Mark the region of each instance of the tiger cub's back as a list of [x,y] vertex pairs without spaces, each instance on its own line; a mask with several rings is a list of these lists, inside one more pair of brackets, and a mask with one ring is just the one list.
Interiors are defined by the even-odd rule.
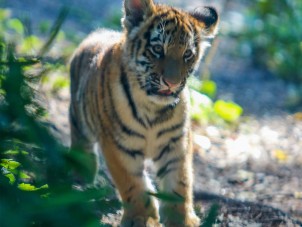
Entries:
[[71,83],[71,94],[74,95],[77,91],[79,80],[80,74],[82,78],[84,74],[88,75],[87,74],[101,62],[104,54],[108,49],[121,40],[122,33],[110,30],[103,29],[99,29],[88,36],[80,45],[74,53],[71,59],[70,69]]
[[[75,52],[71,60],[70,67],[70,75],[71,83],[70,87],[71,91],[70,112],[70,123],[76,130],[81,138],[70,139],[77,141],[85,140],[95,142],[95,124],[91,123],[89,124],[89,121],[93,121],[93,115],[97,110],[91,109],[91,105],[96,105],[96,103],[101,101],[89,96],[93,94],[89,91],[96,90],[94,91],[100,90],[98,81],[100,80],[100,67],[104,59],[105,53],[122,39],[122,33],[110,30],[100,29],[89,35],[80,45]],[[90,103],[94,101],[94,104]],[[90,107],[91,111],[88,111]],[[89,125],[93,127],[89,127]]]

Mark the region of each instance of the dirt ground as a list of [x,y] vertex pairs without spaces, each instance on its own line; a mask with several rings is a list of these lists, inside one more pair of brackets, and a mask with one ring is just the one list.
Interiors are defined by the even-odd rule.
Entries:
[[[285,109],[287,85],[282,81],[269,74],[266,70],[254,68],[248,59],[236,57],[233,53],[236,40],[220,35],[218,39],[218,49],[210,66],[212,78],[218,85],[218,98],[226,100],[232,100],[242,106],[244,110],[244,115],[237,127],[225,128],[213,125],[201,126],[194,123],[195,165],[195,179],[194,188],[199,212],[204,213],[215,200],[221,207],[219,219],[221,226],[301,226],[301,222],[293,222],[292,218],[302,220],[302,113],[298,112],[292,113]],[[116,0],[88,1],[80,0],[72,6],[82,9],[82,14],[86,15],[87,19],[82,19],[80,14],[75,13],[69,18],[63,29],[70,26],[82,34],[86,34],[98,25],[98,20],[108,17],[103,12],[111,12],[120,8],[121,2]],[[36,16],[42,19],[54,19],[61,5],[71,2],[67,0],[62,1],[34,0],[29,1],[13,0],[0,0],[0,6],[10,7],[15,15],[27,14],[32,18]],[[57,95],[48,99],[48,107],[51,119],[61,133],[61,137],[67,146],[69,140],[67,114],[69,98],[68,89],[62,91]],[[222,14],[222,30],[234,22],[233,12],[243,13],[243,6],[234,0],[225,5],[225,1],[190,1],[190,5],[184,1],[166,1],[185,8],[193,8],[200,4],[214,4]],[[117,217],[108,220],[114,222]]]

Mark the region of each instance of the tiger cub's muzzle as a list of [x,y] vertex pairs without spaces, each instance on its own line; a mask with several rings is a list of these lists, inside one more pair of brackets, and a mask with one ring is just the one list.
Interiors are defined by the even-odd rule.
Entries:
[[163,77],[160,77],[160,89],[157,91],[161,94],[166,95],[170,95],[174,93],[178,90],[181,85],[181,82],[172,82],[168,80]]

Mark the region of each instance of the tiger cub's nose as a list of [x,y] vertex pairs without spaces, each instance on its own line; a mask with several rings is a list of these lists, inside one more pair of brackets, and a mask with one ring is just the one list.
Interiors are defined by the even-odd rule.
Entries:
[[180,84],[180,82],[176,83],[163,78],[163,82],[170,88],[175,88],[179,86]]

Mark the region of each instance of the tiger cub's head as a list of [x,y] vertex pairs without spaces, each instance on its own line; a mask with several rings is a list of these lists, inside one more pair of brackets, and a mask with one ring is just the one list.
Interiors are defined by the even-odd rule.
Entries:
[[140,87],[143,89],[153,102],[157,103],[166,104],[172,103],[178,100],[178,96],[186,84],[186,80],[196,67],[198,62],[204,53],[206,38],[216,35],[218,20],[218,15],[215,9],[211,7],[204,7],[191,13],[180,10],[169,6],[156,4],[151,0],[124,0],[124,17],[122,21],[126,34],[126,41],[125,54],[130,70],[134,72]]

